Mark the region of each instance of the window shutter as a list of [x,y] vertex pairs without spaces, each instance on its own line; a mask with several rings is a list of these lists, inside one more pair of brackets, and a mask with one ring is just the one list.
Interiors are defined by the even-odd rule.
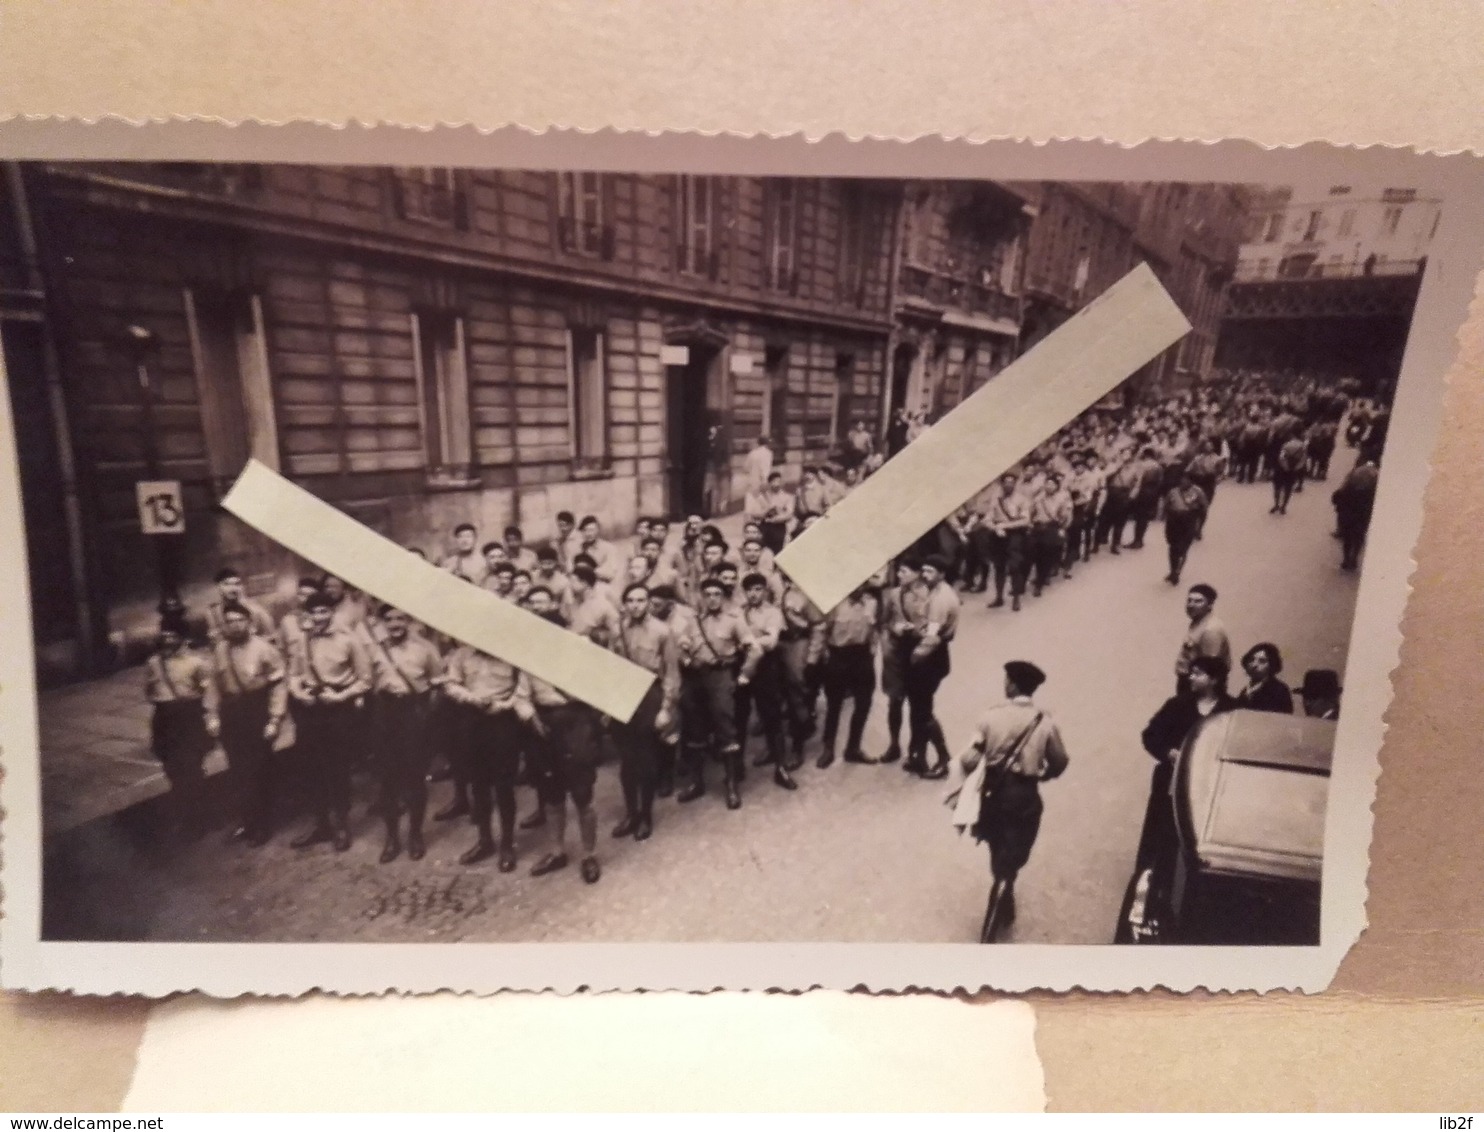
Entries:
[[463,186],[456,186],[453,191],[453,223],[455,228],[460,231],[469,231],[472,226],[472,213],[469,194]]
[[615,228],[611,225],[605,225],[601,230],[600,236],[599,249],[600,258],[605,261],[611,261],[615,259]]

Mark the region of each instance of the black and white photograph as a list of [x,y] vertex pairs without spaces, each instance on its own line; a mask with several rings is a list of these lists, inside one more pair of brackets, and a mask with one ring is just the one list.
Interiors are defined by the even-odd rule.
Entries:
[[[7,162],[0,190],[0,330],[21,495],[36,689],[36,798],[40,835],[39,941],[70,944],[966,944],[991,959],[1027,943],[1161,954],[1173,946],[1311,948],[1320,945],[1330,787],[1340,721],[1385,703],[1351,704],[1349,655],[1380,533],[1371,518],[1399,437],[1391,422],[1418,302],[1451,202],[1421,182],[1327,172],[1289,180],[1163,178],[1020,180],[475,167],[154,161]],[[1024,437],[1023,455],[832,608],[820,608],[775,559],[802,533],[1135,269],[1151,270],[1191,329],[1053,434]],[[281,476],[412,555],[645,669],[654,679],[632,716],[620,719],[295,554],[221,505],[249,464]],[[1409,543],[1386,550],[1404,576]]]

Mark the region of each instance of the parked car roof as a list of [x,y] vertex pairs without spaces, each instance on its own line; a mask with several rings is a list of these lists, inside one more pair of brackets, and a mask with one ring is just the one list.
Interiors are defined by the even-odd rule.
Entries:
[[1239,710],[1210,717],[1187,741],[1177,780],[1182,838],[1203,870],[1236,875],[1318,883],[1321,873],[1326,805],[1336,723],[1299,715]]

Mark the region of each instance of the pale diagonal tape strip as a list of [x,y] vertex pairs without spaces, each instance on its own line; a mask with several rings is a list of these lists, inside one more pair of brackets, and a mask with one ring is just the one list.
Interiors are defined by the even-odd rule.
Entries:
[[647,670],[421,559],[259,463],[251,460],[221,505],[232,514],[299,555],[443,633],[512,664],[623,722],[631,717],[655,678]]
[[909,445],[782,550],[776,562],[820,609],[830,610],[881,567],[1051,435],[1188,332],[1191,325],[1146,265],[1139,266]]

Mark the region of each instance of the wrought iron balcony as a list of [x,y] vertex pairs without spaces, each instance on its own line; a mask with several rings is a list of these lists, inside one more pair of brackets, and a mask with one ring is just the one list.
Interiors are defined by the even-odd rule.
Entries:
[[944,310],[953,309],[1018,323],[1020,315],[1019,297],[1004,292],[996,285],[936,270],[917,264],[903,264],[902,293],[908,298]]

